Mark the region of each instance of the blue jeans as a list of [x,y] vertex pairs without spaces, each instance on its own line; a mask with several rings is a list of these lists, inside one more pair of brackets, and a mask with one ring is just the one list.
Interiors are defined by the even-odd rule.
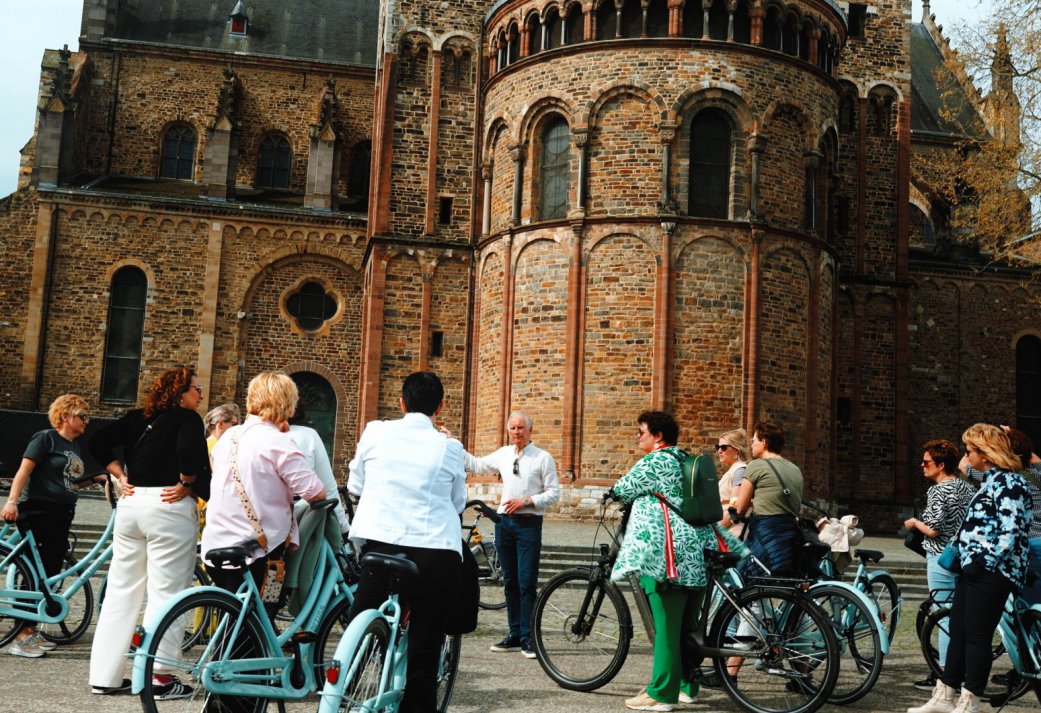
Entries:
[[[956,575],[941,567],[938,563],[939,555],[927,553],[926,559],[927,565],[927,582],[931,593],[936,590],[946,590],[936,592],[934,601],[941,604],[950,603],[956,584]],[[941,666],[945,666],[949,641],[948,627],[940,626],[939,631],[939,662]]]
[[542,517],[519,517],[500,514],[501,519],[495,529],[495,542],[502,574],[506,597],[509,632],[509,637],[519,639],[522,644],[530,644],[532,611],[537,592],[538,571],[541,549]]

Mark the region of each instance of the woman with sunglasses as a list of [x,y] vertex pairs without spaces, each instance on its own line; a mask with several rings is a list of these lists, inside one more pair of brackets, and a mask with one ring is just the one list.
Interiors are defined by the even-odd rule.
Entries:
[[[113,554],[103,603],[93,641],[90,664],[90,682],[94,694],[110,694],[129,690],[130,680],[122,677],[127,653],[147,589],[146,621],[162,610],[166,602],[189,585],[193,576],[198,536],[198,516],[195,497],[209,498],[210,467],[203,421],[197,412],[203,393],[194,369],[180,366],[163,373],[154,381],[142,408],[131,411],[98,431],[89,444],[92,456],[120,481],[122,488],[113,538]],[[156,674],[156,699],[183,698],[192,690],[168,675]],[[160,655],[174,662],[179,658],[181,633],[174,626],[160,648]],[[122,448],[122,461],[116,457],[116,448]]]
[[985,474],[980,489],[969,504],[962,524],[952,542],[957,548],[955,569],[959,570],[951,606],[950,639],[943,675],[937,683],[930,700],[922,706],[908,709],[908,713],[978,713],[980,697],[985,690],[992,663],[992,639],[1009,594],[1023,587],[1027,568],[1028,552],[1028,533],[1032,516],[1032,499],[1026,481],[1019,472],[1023,467],[1020,457],[1014,452],[1007,434],[999,427],[980,423],[967,429],[962,437],[970,467]]
[[[85,487],[93,481],[80,484],[74,483],[84,475],[84,464],[77,439],[84,434],[90,418],[88,403],[82,398],[72,393],[58,397],[50,406],[48,415],[52,428],[39,431],[32,436],[24,452],[21,464],[13,480],[9,496],[1,512],[5,521],[16,522],[21,535],[32,532],[41,561],[48,578],[60,573],[68,545],[68,536],[78,497],[73,488]],[[12,655],[30,658],[39,658],[56,647],[55,643],[42,638],[33,624],[25,623],[8,652]],[[95,481],[104,482],[104,476],[96,476]]]
[[719,481],[719,494],[723,509],[723,518],[720,522],[721,526],[727,528],[736,537],[740,537],[744,524],[733,523],[728,512],[728,508],[736,505],[738,489],[746,471],[748,454],[748,440],[746,431],[742,428],[723,433],[718,439],[716,447],[717,457],[721,466],[726,469]]
[[[946,604],[955,589],[955,575],[940,566],[938,562],[940,555],[951,539],[957,535],[969,503],[975,493],[974,488],[957,475],[960,451],[957,445],[945,439],[935,439],[924,443],[921,464],[922,475],[934,484],[927,491],[926,506],[920,518],[909,518],[904,523],[906,528],[919,530],[924,534],[923,547],[926,553],[926,570],[928,586],[936,604]],[[948,632],[941,626],[938,644],[940,666],[945,664],[949,641]],[[936,677],[931,672],[927,678],[914,683],[915,688],[932,691],[935,687]]]

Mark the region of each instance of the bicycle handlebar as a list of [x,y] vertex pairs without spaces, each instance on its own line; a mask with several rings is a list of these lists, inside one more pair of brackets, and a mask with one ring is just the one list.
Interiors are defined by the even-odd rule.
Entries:
[[491,508],[483,501],[475,499],[467,502],[464,509],[473,508],[475,509],[494,523],[498,524],[501,519],[496,511]]

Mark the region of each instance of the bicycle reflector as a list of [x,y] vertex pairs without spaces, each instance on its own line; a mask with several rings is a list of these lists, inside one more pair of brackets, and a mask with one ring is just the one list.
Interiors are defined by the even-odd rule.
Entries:
[[325,677],[328,683],[335,685],[338,681],[340,670],[340,665],[338,661],[334,660],[327,665]]
[[145,632],[144,627],[140,625],[136,627],[136,628],[132,637],[132,645],[136,648],[140,648],[143,642],[145,636]]

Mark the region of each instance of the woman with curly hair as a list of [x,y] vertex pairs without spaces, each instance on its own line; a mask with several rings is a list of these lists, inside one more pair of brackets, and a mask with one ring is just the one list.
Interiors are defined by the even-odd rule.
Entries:
[[[198,535],[198,516],[194,497],[208,498],[210,469],[203,422],[197,411],[203,392],[193,369],[180,366],[165,372],[154,381],[143,408],[133,410],[97,432],[90,445],[91,455],[119,480],[122,490],[113,540],[113,551],[105,597],[93,641],[90,665],[90,682],[94,694],[110,694],[129,690],[130,681],[122,675],[141,604],[147,592],[146,619],[160,611],[168,600],[189,585],[193,575]],[[191,694],[191,689],[170,676],[160,673],[155,676],[157,699],[181,698]],[[183,632],[174,627],[161,645],[158,658],[165,661],[177,661]],[[122,463],[116,456],[116,448],[122,448]]]

